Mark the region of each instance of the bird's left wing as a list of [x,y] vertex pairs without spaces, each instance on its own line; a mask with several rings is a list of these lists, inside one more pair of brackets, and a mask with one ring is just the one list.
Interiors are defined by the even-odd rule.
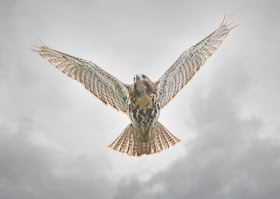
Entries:
[[163,75],[159,80],[154,83],[157,85],[158,93],[158,100],[161,108],[165,106],[169,101],[174,98],[177,93],[181,90],[200,68],[205,62],[214,52],[220,45],[230,32],[235,26],[231,26],[233,22],[230,16],[226,21],[225,17],[220,27],[207,37],[181,54],[181,55],[176,61]]
[[122,82],[105,71],[95,64],[89,61],[66,54],[50,48],[45,45],[32,45],[36,48],[32,50],[36,52],[40,55],[47,60],[58,69],[72,78],[78,81],[84,85],[87,90],[88,90],[104,103],[109,104],[113,107],[119,111],[126,113],[128,109],[127,102],[127,86]]

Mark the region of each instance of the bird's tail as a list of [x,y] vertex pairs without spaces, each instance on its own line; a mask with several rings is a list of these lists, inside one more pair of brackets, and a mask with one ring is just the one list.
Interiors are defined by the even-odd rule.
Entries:
[[135,135],[136,137],[135,131],[137,131],[137,129],[130,124],[129,124],[116,140],[111,144],[107,147],[110,147],[117,151],[124,153],[126,153],[130,156],[136,156],[140,157],[142,155],[149,155],[160,152],[164,149],[166,149],[180,141],[180,140],[173,135],[159,122],[158,121],[155,127],[155,132],[154,136],[146,142],[142,142],[136,139]]

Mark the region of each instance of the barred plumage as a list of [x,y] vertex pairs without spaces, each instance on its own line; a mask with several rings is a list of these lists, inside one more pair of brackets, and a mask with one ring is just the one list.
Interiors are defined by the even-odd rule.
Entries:
[[72,78],[78,81],[84,85],[86,89],[92,93],[104,103],[110,105],[116,109],[125,113],[126,113],[128,108],[127,99],[127,86],[122,82],[105,71],[92,62],[79,58],[54,50],[50,48],[45,45],[32,45],[37,49],[31,49],[40,55],[47,60],[58,69]]
[[156,126],[155,130],[156,128],[154,139],[152,139],[147,142],[141,142],[136,139],[136,136],[134,136],[135,132],[132,132],[136,129],[130,124],[128,125],[122,133],[113,143],[108,146],[112,148],[114,148],[113,149],[122,153],[126,153],[130,156],[135,156],[150,155],[156,153],[158,153],[165,149],[169,148],[169,147],[174,145],[178,142],[180,142],[180,140],[173,135],[159,122],[157,122]]
[[195,45],[185,51],[181,55],[176,61],[163,75],[159,80],[154,83],[157,85],[158,91],[158,98],[161,109],[170,101],[174,98],[177,93],[181,90],[200,68],[205,62],[214,52],[218,48],[229,33],[232,29],[237,26],[231,26],[234,22],[230,16],[226,21],[225,17],[219,28],[212,33],[204,39],[199,42]]
[[129,117],[131,122],[114,142],[108,146],[119,152],[126,153],[130,156],[135,156],[148,155],[161,152],[164,149],[166,149],[180,141],[180,140],[170,133],[158,120],[160,111],[167,103],[173,99],[176,95],[188,82],[220,45],[234,27],[231,17],[226,20],[224,19],[218,29],[195,45],[183,52],[173,65],[168,69],[158,81],[153,82],[144,75],[136,75],[134,78],[134,83],[129,85],[125,84],[102,69],[92,62],[66,54],[50,48],[45,45],[32,45],[36,48],[31,50],[36,52],[65,74],[83,84],[85,88],[93,94],[104,103],[110,105],[117,110],[126,113]]

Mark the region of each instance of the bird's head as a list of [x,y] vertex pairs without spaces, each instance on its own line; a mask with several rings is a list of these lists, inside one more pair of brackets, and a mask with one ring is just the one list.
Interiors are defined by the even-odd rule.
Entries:
[[139,92],[148,94],[146,93],[149,93],[154,92],[156,89],[154,83],[146,76],[142,74],[138,75],[137,75],[133,78],[134,82],[133,86],[135,87],[133,88]]

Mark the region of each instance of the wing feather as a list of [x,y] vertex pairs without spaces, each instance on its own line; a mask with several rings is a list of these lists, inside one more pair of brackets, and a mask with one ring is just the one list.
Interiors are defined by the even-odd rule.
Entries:
[[126,113],[128,109],[127,102],[127,93],[128,95],[127,85],[122,82],[105,71],[95,64],[89,61],[69,55],[65,53],[51,49],[45,45],[31,45],[36,48],[31,49],[36,52],[41,56],[49,61],[53,65],[58,69],[72,78],[78,81],[83,84],[86,89],[88,90],[103,102],[110,105],[119,111]]
[[206,61],[216,50],[227,36],[232,29],[237,26],[232,26],[233,21],[230,15],[225,21],[225,17],[220,27],[214,31],[214,32],[198,43],[185,51],[181,55],[176,61],[163,75],[159,80],[154,83],[157,85],[158,91],[158,100],[162,109],[188,82],[195,74]]

